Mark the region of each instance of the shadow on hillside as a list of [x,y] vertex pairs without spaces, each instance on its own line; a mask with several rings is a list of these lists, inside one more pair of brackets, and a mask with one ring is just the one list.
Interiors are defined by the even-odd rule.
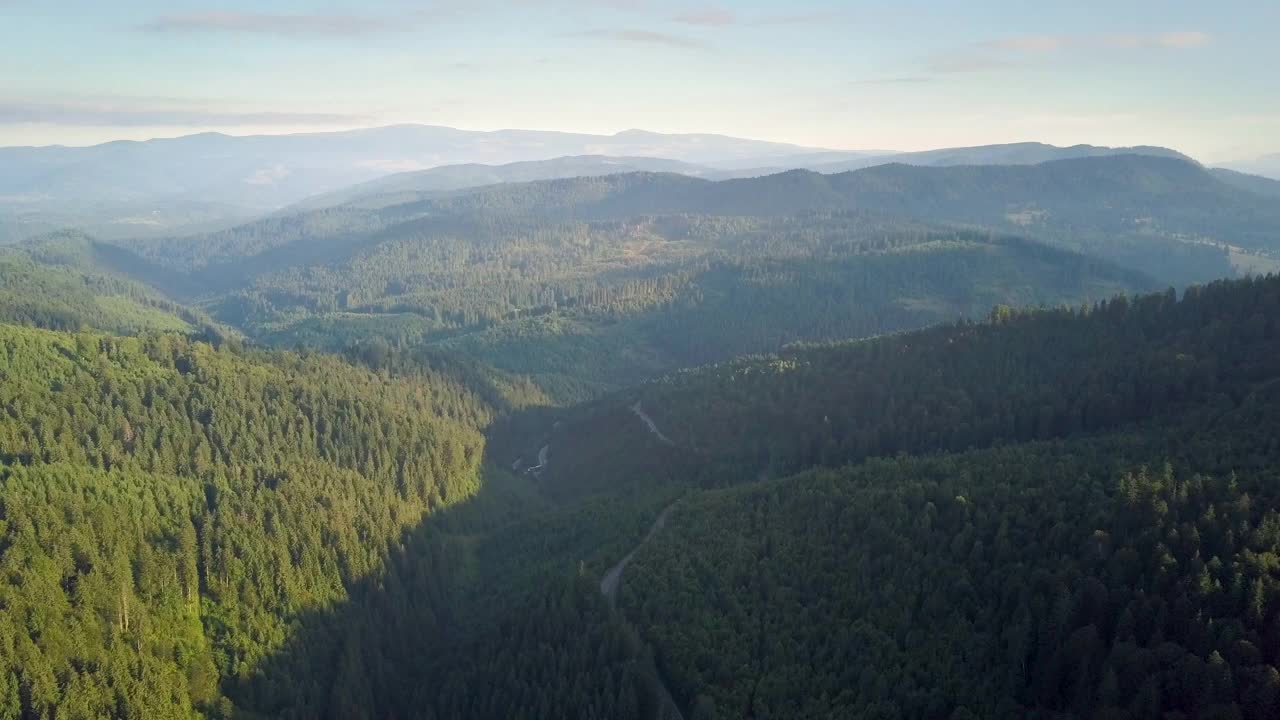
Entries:
[[[642,538],[659,510],[681,492],[677,479],[689,471],[693,456],[657,442],[634,415],[622,408],[611,408],[555,426],[531,431],[547,414],[541,410],[507,422],[487,448],[481,487],[471,498],[436,512],[388,546],[383,572],[347,582],[349,601],[298,613],[284,645],[249,673],[224,680],[223,692],[236,706],[223,705],[222,714],[235,717],[342,718],[455,717],[437,704],[444,695],[514,692],[510,687],[459,687],[459,667],[478,661],[473,650],[498,636],[545,591],[577,582],[613,621],[621,621],[597,590],[602,574]],[[548,470],[541,476],[509,471],[516,456],[550,443]],[[634,656],[652,667],[637,637]],[[640,705],[652,717],[656,693]],[[512,662],[505,657],[478,659],[493,663]],[[566,644],[584,639],[564,632]]]

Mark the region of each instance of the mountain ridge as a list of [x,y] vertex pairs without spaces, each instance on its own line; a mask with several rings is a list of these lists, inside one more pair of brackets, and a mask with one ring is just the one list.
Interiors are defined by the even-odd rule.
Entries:
[[1087,152],[1094,154],[1133,151],[1186,157],[1168,149],[1151,147],[1117,149],[1088,146],[1059,147],[1038,143],[939,149],[909,153],[828,149],[702,133],[667,134],[632,129],[610,135],[515,129],[474,131],[431,125],[405,124],[345,131],[239,136],[213,132],[141,141],[124,140],[83,147],[61,146],[0,147],[0,244],[63,227],[84,229],[101,238],[155,237],[167,234],[218,229],[274,212],[295,203],[394,174],[461,164],[501,165],[591,155],[669,160],[714,168],[721,177],[760,175],[798,167],[834,172],[897,161],[927,164],[1028,162]]

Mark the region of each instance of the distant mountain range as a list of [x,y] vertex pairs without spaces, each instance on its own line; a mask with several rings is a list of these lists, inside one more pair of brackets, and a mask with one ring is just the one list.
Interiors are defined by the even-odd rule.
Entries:
[[[1131,232],[1135,223],[1161,223],[1169,230],[1274,250],[1271,222],[1280,222],[1280,209],[1258,192],[1241,192],[1240,182],[1227,183],[1197,164],[1176,158],[1126,154],[1058,160],[1031,165],[961,165],[929,167],[892,163],[834,175],[799,169],[762,177],[710,182],[703,179],[656,174],[636,174],[496,186],[427,201],[433,212],[480,208],[561,217],[604,219],[643,214],[693,213],[724,216],[776,216],[807,212],[864,211],[929,220],[990,225],[996,221],[1029,227],[1069,222],[1080,214],[1079,227]],[[1268,224],[1255,232],[1244,228],[1264,217]],[[1256,184],[1269,187],[1265,178]]]
[[721,170],[713,167],[664,158],[589,155],[585,156],[569,156],[547,160],[518,162],[502,165],[466,164],[442,166],[425,170],[397,173],[308,198],[289,207],[286,211],[313,209],[351,204],[379,207],[428,198],[432,194],[482,186],[576,177],[590,177],[637,172],[671,173],[709,179],[724,179],[743,176],[745,171]]
[[1194,162],[1190,157],[1171,149],[1155,146],[1122,147],[1118,148],[1083,145],[1060,147],[1038,142],[1018,143],[952,148],[894,154],[890,156],[845,159],[829,163],[805,166],[810,169],[825,173],[841,172],[893,162],[922,166],[993,165],[1029,165],[1058,160],[1119,155],[1136,155],[1168,157]]
[[674,158],[693,163],[735,162],[750,165],[788,164],[786,158],[796,155],[836,158],[858,156],[793,145],[710,135],[667,135],[634,130],[611,135],[598,135],[519,130],[480,132],[430,126],[404,125],[345,132],[241,137],[210,133],[141,142],[119,141],[88,147],[0,147],[0,212],[13,225],[30,225],[37,232],[50,226],[86,225],[102,236],[123,237],[171,232],[175,229],[234,223],[316,195],[394,173],[461,163],[507,163],[579,155]]
[[1280,180],[1280,153],[1274,153],[1251,160],[1226,163],[1221,163],[1223,167],[1239,172],[1266,177],[1275,180]]
[[[77,228],[106,239],[148,238],[216,231],[275,213],[351,204],[378,207],[428,199],[435,194],[494,184],[642,172],[674,173],[709,180],[758,177],[798,168],[831,175],[891,163],[920,166],[1029,165],[1059,160],[1133,154],[1195,161],[1176,151],[1159,147],[1110,148],[1085,145],[1058,147],[1041,143],[1018,143],[904,153],[838,151],[714,135],[673,135],[634,130],[608,135],[516,130],[480,132],[430,126],[405,125],[332,133],[237,137],[213,133],[141,142],[123,141],[88,147],[0,148],[0,243],[16,241],[62,228]],[[1275,195],[1273,184],[1262,177],[1223,173],[1218,179],[1256,193]]]
[[1280,180],[1272,179],[1268,177],[1246,173],[1224,168],[1211,168],[1209,172],[1223,182],[1254,193],[1274,197],[1280,197]]
[[[1262,274],[1280,269],[1280,212],[1273,181],[1205,167],[1176,157],[1113,154],[1018,165],[915,166],[896,162],[832,175],[806,170],[718,181],[684,174],[729,172],[673,161],[584,157],[500,166],[457,166],[390,177],[213,234],[101,242],[70,234],[13,249],[8,292],[27,321],[69,327],[208,326],[209,320],[178,315],[134,285],[194,306],[258,342],[343,349],[373,339],[397,348],[420,344],[483,359],[507,371],[533,377],[559,399],[580,397],[673,369],[803,341],[873,334],[986,313],[994,304],[1078,303],[1122,291],[1177,287],[1245,273]],[[78,286],[120,276],[107,303],[84,297]],[[579,372],[590,356],[623,358],[620,365]],[[520,182],[514,179],[562,174],[572,176]],[[640,166],[666,169],[604,174]]]
[[[189,282],[239,283],[257,274],[330,262],[382,242],[427,238],[451,218],[484,218],[491,223],[518,216],[545,228],[560,223],[614,222],[640,217],[679,216],[776,218],[817,213],[855,213],[892,222],[915,221],[986,228],[1033,237],[1119,263],[1177,285],[1246,271],[1263,272],[1275,268],[1270,258],[1280,252],[1280,208],[1274,200],[1280,183],[1203,166],[1173,157],[1112,155],[1061,160],[1031,165],[972,165],[925,167],[893,163],[833,175],[799,169],[766,176],[715,181],[673,172],[635,172],[590,176],[609,159],[580,157],[564,163],[573,176],[449,190],[462,182],[534,176],[555,166],[541,163],[497,168],[447,168],[391,177],[354,190],[347,204],[301,207],[228,230],[189,237],[139,239],[124,244],[153,263],[191,274]],[[489,232],[470,227],[456,232],[487,242]],[[692,173],[698,168],[668,164]]]

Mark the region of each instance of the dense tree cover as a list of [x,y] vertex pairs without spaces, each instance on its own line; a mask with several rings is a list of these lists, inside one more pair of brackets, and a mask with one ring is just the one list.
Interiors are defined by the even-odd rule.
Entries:
[[[999,449],[933,459],[906,457],[732,491],[715,491],[684,502],[624,581],[623,611],[656,643],[660,666],[695,717],[921,716],[1160,717],[1157,707],[1189,717],[1268,717],[1274,710],[1272,627],[1276,596],[1272,533],[1279,449],[1276,380],[1280,375],[1280,278],[1269,277],[1111,301],[1087,308],[1020,312],[998,307],[987,324],[962,324],[874,340],[817,347],[695,371],[565,413],[550,436],[552,456],[567,455],[547,482],[576,491],[639,486],[650,476],[715,485],[880,456],[1005,445]],[[638,399],[677,445],[627,440],[646,431],[630,409]],[[929,526],[920,517],[969,507],[965,522]],[[1246,619],[1244,588],[1258,598]]]
[[[304,353],[257,352],[160,333],[131,338],[0,326],[0,660],[13,680],[0,689],[4,711],[31,716],[544,717],[656,717],[665,677],[690,716],[1007,715],[1148,717],[1156,706],[1195,717],[1265,717],[1274,702],[1274,532],[1280,279],[1266,278],[1105,302],[1086,310],[994,311],[990,320],[713,366],[566,412],[533,407],[543,400],[520,378],[460,367],[457,358],[369,343],[351,348],[348,359]],[[679,495],[689,495],[625,575],[619,613],[596,594],[599,577],[643,538],[653,518]],[[867,458],[1004,444],[1008,447],[930,458],[902,457],[730,490],[696,489]],[[629,408],[638,399],[675,443],[661,442]],[[547,461],[538,474],[522,473],[542,447]],[[656,663],[627,621],[656,646]]]
[[[695,717],[1170,717],[1272,717],[1280,708],[1280,662],[1277,498],[1280,277],[1197,287],[1179,301],[1169,293],[1110,301],[1088,311],[995,312],[988,325],[965,324],[871,341],[809,349],[695,372],[646,389],[639,398],[676,442],[695,446],[668,450],[685,461],[686,477],[713,483],[750,481],[762,467],[776,472],[861,461],[870,456],[997,445],[1001,448],[936,457],[907,456],[697,495],[682,503],[657,539],[641,551],[623,584],[623,609],[655,643],[660,666]],[[652,465],[660,446],[614,446],[572,471],[584,477],[631,474],[628,464]],[[613,437],[607,418],[622,422],[636,393],[570,414],[564,434]]]
[[1224,268],[1220,252],[1214,266],[1195,268],[1214,257],[1212,252],[1194,253],[1175,263],[1150,251],[1160,248],[1180,254],[1194,248],[1179,248],[1184,243],[1234,244],[1258,252],[1274,254],[1277,211],[1266,196],[1219,179],[1197,165],[1178,158],[1126,155],[1110,157],[1072,159],[1025,166],[970,165],[953,167],[880,166],[832,175],[795,171],[763,177],[711,183],[678,176],[642,174],[576,179],[489,188],[406,206],[420,212],[500,212],[537,214],[545,217],[602,219],[648,214],[687,213],[760,217],[871,208],[888,216],[1023,231],[1079,249],[1087,248],[1108,258],[1138,261],[1133,267],[1148,268],[1154,260],[1169,274],[1164,281],[1207,280]]
[[438,351],[428,348],[402,349],[394,348],[382,341],[377,339],[347,346],[343,355],[347,360],[380,372],[425,383],[429,385],[445,378],[464,387],[492,411],[475,418],[485,424],[518,410],[549,405],[551,401],[540,388],[526,378],[506,373],[463,356]]
[[[801,171],[718,183],[671,174],[635,173],[472,188],[399,203],[339,206],[284,214],[206,236],[125,243],[151,265],[148,275],[256,340],[284,347],[303,345],[334,350],[376,338],[398,348],[442,344],[512,371],[531,375],[559,401],[581,398],[680,367],[776,348],[780,342],[837,338],[921,327],[991,305],[1091,301],[1118,290],[1147,291],[1150,285],[1105,263],[1084,264],[1073,255],[1054,256],[983,233],[1013,233],[1125,267],[1175,286],[1227,276],[1243,269],[1267,270],[1280,217],[1267,197],[1233,185],[1180,158],[1120,155],[1013,167],[912,167],[895,164],[828,176]],[[984,232],[941,230],[924,222],[985,228]],[[811,286],[803,281],[817,268],[829,277]],[[1081,276],[1064,283],[1052,263]],[[902,272],[919,273],[918,288],[909,288]],[[942,248],[948,233],[967,247]],[[990,250],[1003,260],[992,265],[980,260]],[[614,364],[599,368],[591,356],[613,358]],[[891,258],[910,244],[919,251]]]
[[284,646],[264,662],[240,698],[244,706],[264,715],[305,718],[458,717],[628,717],[656,718],[652,661],[629,627],[607,606],[596,585],[605,568],[636,542],[652,514],[656,495],[628,493],[581,503],[553,504],[528,479],[492,476],[472,498],[433,514],[398,543],[379,573],[350,589],[348,602],[301,616]]
[[[890,211],[1026,229],[1041,240],[1099,239],[1114,231],[1118,247],[1183,248],[1174,263],[1226,257],[1218,233],[1268,227],[1268,209],[1224,200],[1240,224],[1197,225],[1169,206],[1191,210],[1223,193],[1189,166],[1119,161],[1014,172],[958,169],[951,179],[896,169],[828,179],[796,172],[759,183],[715,184],[654,174],[511,187],[379,208],[350,208],[225,232],[207,245],[135,244],[164,288],[200,278],[185,294],[256,338],[344,351],[345,357],[260,351],[208,332],[187,336],[142,332],[137,338],[0,326],[0,713],[20,717],[643,717],[657,716],[661,677],[668,677],[692,716],[1151,716],[1157,707],[1191,717],[1259,717],[1273,710],[1275,358],[1280,357],[1280,281],[1273,277],[1091,304],[1102,295],[1151,288],[1151,279],[1104,261],[984,230],[956,230],[858,209],[865,201]],[[99,309],[105,293],[165,311],[157,295],[130,295],[113,268],[127,257],[91,244],[29,251],[16,263],[11,308],[33,288],[89,284],[85,295],[39,290],[37,309],[69,302],[74,324],[22,315],[24,324],[69,328],[108,324]],[[991,318],[869,341],[797,348],[691,372],[566,411],[538,407],[682,366],[772,349],[790,342],[894,332],[988,312]],[[618,612],[596,594],[600,575],[638,544],[660,509],[688,494],[658,538],[637,555]],[[733,491],[702,489],[813,469],[841,468]],[[644,406],[674,442],[661,442],[631,408]],[[1089,216],[1101,195],[1112,214]],[[1007,305],[1072,306],[1024,312]],[[656,665],[638,637],[656,642]]]
[[1211,478],[1168,467],[1115,472],[1114,448],[1067,445],[1012,447],[935,459],[897,459],[709,495],[681,508],[661,538],[644,550],[624,583],[624,603],[656,639],[664,668],[701,717],[1054,718],[1271,718],[1280,713],[1280,518],[1275,475]]
[[427,343],[477,358],[510,371],[530,375],[561,399],[631,382],[676,368],[779,347],[788,342],[865,335],[915,328],[957,317],[982,315],[993,304],[1073,303],[1153,286],[1144,275],[1026,241],[975,232],[884,225],[856,213],[761,221],[727,218],[676,217],[534,228],[531,239],[490,224],[479,235],[385,243],[348,264],[261,277],[259,288],[226,299],[218,316],[271,343],[288,346],[298,343],[332,348],[376,338],[398,348]]
[[249,224],[198,236],[199,242],[174,242],[173,238],[139,238],[123,244],[139,255],[172,270],[201,270],[207,273],[210,265],[223,264],[235,258],[255,256],[272,249],[302,240],[310,244],[337,236],[351,237],[385,226],[374,213],[355,209],[326,208],[301,214],[269,217]]
[[477,647],[465,649],[460,655],[470,660],[440,673],[445,677],[439,686],[422,693],[421,706],[435,709],[435,714],[424,713],[424,717],[504,720],[558,718],[589,720],[636,720],[661,717],[661,696],[653,674],[652,663],[634,629],[618,620],[591,579],[578,578],[544,593],[536,603],[502,624]]
[[1205,169],[1184,159],[1137,155],[1120,156],[1067,159],[1032,165],[972,165],[933,167],[891,164],[831,175],[799,170],[762,177],[709,182],[677,175],[635,173],[595,178],[578,178],[488,187],[413,204],[414,210],[444,212],[495,212],[563,217],[614,218],[627,215],[687,213],[752,216],[786,216],[801,212],[875,208],[898,217],[990,224],[1020,210],[1038,210],[1053,222],[1129,234],[1133,222],[1144,218],[1156,229],[1170,233],[1231,234],[1241,246],[1274,250],[1274,240],[1265,229],[1277,222],[1277,210],[1255,193],[1241,193],[1237,187],[1218,180]]
[[168,300],[148,286],[102,271],[81,254],[89,251],[88,240],[60,237],[24,247],[0,249],[0,321],[50,329],[75,331],[84,328],[96,328],[113,332],[132,333],[147,330],[191,331],[197,328],[208,328],[212,323],[207,317]]
[[600,574],[642,536],[653,510],[679,489],[659,482],[593,495],[562,486],[554,498],[527,478],[480,471],[483,444],[476,429],[538,398],[516,380],[442,356],[362,346],[351,353],[364,370],[331,356],[246,351],[161,333],[132,338],[0,327],[0,632],[0,665],[8,681],[0,690],[0,715],[19,717],[459,717],[658,717],[652,660],[594,587]]
[[72,335],[0,326],[0,561],[6,568],[0,590],[0,659],[7,682],[0,694],[0,711],[11,717],[185,717],[197,709],[225,715],[264,657],[280,648],[301,611],[346,599],[348,585],[381,570],[390,543],[428,514],[475,494],[483,444],[477,431],[494,412],[469,391],[439,374],[427,381],[381,377],[326,357],[238,353],[169,334],[124,338],[83,333]]
[[1087,259],[1017,240],[953,234],[895,250],[862,254],[816,253],[807,257],[742,261],[716,260],[670,284],[658,284],[669,301],[643,312],[630,313],[612,308],[547,314],[441,340],[436,344],[548,382],[547,377],[565,373],[615,386],[678,368],[782,346],[787,343],[841,337],[859,337],[916,328],[960,317],[981,317],[994,303],[1053,304],[1107,296],[1120,289],[1150,287],[1148,279]]
[[1092,306],[1024,312],[998,306],[987,323],[962,323],[878,339],[791,349],[778,355],[742,360],[672,376],[615,400],[619,406],[641,399],[673,439],[718,459],[730,479],[763,471],[781,475],[818,464],[840,464],[873,455],[951,450],[1105,430],[1159,414],[1238,401],[1258,378],[1273,377],[1280,352],[1280,276],[1191,287],[1180,300],[1172,290],[1133,298],[1119,297]]

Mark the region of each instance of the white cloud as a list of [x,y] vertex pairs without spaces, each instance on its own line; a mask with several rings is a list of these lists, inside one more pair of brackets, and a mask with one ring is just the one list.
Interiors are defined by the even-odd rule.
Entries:
[[337,113],[261,110],[231,110],[224,107],[212,108],[183,101],[123,97],[61,100],[36,100],[21,98],[0,98],[0,125],[41,124],[76,126],[152,127],[267,126],[347,126],[368,123],[369,117]]
[[1006,37],[979,43],[933,56],[925,64],[928,70],[939,73],[956,73],[981,72],[1025,65],[1037,58],[1069,52],[1097,51],[1188,50],[1205,47],[1214,43],[1213,35],[1198,31],[1173,31],[1157,33],[1062,34],[1032,34]]
[[1004,38],[983,43],[980,47],[1000,51],[1027,53],[1045,53],[1071,49],[1188,49],[1204,47],[1213,43],[1212,35],[1197,31],[1180,31],[1149,34],[1137,34],[1133,33],[1086,35],[1027,35]]
[[635,29],[601,29],[569,33],[574,36],[617,41],[633,44],[649,45],[692,50],[702,50],[709,49],[708,45],[698,41],[671,34],[654,31]]
[[709,8],[684,13],[673,18],[676,22],[693,25],[710,26],[727,26],[736,24],[738,20],[737,16],[732,11],[722,8]]
[[226,11],[202,11],[188,13],[163,15],[141,26],[143,30],[160,33],[183,32],[272,34],[290,36],[314,35],[329,36],[355,36],[406,29],[405,18],[393,20],[369,16],[334,14],[278,14]]
[[715,27],[744,26],[771,26],[808,24],[832,21],[841,16],[835,11],[824,10],[805,13],[778,15],[767,15],[750,18],[743,18],[731,10],[720,7],[709,7],[680,14],[671,19],[675,22],[692,25]]

